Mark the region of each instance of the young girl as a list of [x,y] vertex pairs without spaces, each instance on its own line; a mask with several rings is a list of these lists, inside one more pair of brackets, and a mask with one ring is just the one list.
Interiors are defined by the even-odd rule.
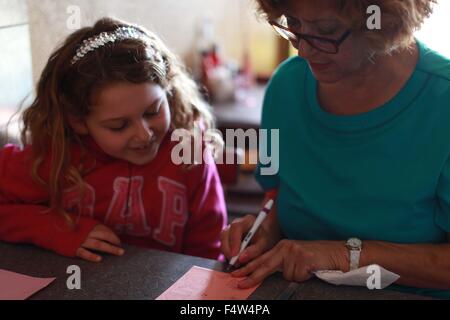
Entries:
[[171,162],[171,132],[179,127],[191,131],[198,127],[208,130],[212,125],[212,118],[207,106],[201,100],[194,84],[176,58],[155,35],[141,28],[107,18],[99,20],[92,28],[84,28],[70,35],[62,46],[51,55],[38,83],[37,96],[32,105],[24,112],[22,138],[24,149],[9,145],[0,150],[0,240],[12,242],[28,242],[66,256],[75,256],[91,261],[101,261],[100,253],[123,255],[122,242],[152,248],[211,258],[219,258],[219,235],[227,220],[222,188],[214,162],[186,167]]

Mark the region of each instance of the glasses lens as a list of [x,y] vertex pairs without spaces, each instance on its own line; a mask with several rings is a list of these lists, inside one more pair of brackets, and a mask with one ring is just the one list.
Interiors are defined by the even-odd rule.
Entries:
[[289,28],[288,24],[288,20],[287,20],[286,16],[283,15],[279,17],[276,21],[278,24],[284,28],[288,29]]
[[322,51],[330,53],[335,53],[336,51],[336,46],[331,42],[324,39],[308,38],[310,37],[304,39],[310,44],[310,45],[319,50]]
[[[291,42],[294,47],[298,49],[301,41],[305,40],[309,45],[318,50],[326,53],[330,53],[334,54],[338,52],[336,45],[331,39],[331,41],[324,38],[317,37],[309,35],[302,34],[298,34],[290,30],[295,30],[291,28],[289,23],[288,25],[288,20],[285,16],[281,16],[278,20],[270,23],[276,32],[285,39]],[[291,23],[295,26],[295,21]]]

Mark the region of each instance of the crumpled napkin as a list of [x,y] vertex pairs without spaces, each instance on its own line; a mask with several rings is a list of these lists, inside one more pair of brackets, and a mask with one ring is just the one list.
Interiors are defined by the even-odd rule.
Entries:
[[339,270],[323,270],[314,272],[315,276],[322,280],[335,285],[365,286],[371,289],[383,289],[390,285],[400,278],[399,275],[385,269],[378,265],[374,264],[368,266],[362,267],[345,273]]

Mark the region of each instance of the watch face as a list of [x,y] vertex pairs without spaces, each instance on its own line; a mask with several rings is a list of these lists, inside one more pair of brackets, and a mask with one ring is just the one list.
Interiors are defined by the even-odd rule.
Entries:
[[347,241],[347,245],[353,248],[361,248],[362,242],[360,239],[356,238],[351,238]]

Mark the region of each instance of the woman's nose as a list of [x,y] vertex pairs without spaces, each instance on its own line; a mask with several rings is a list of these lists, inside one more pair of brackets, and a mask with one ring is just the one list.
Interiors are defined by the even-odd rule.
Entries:
[[303,58],[306,59],[310,58],[313,54],[315,54],[317,50],[313,47],[306,41],[304,40],[300,40],[298,43],[297,49],[298,51],[298,55]]

